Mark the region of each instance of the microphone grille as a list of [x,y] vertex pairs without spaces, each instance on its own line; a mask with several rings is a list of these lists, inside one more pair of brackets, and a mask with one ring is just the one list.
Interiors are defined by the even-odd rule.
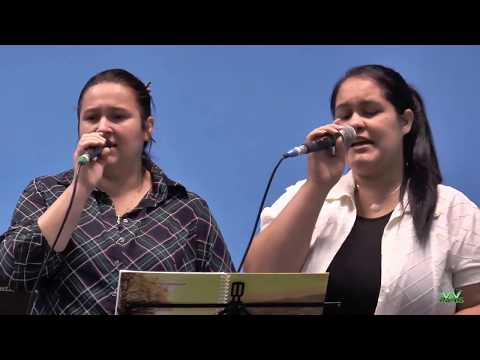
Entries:
[[343,125],[341,131],[343,139],[344,142],[347,147],[350,147],[357,135],[356,136],[356,132],[354,128],[348,125]]

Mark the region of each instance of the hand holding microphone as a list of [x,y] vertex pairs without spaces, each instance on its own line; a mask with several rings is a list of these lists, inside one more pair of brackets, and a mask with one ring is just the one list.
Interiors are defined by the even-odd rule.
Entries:
[[95,146],[87,149],[83,154],[78,157],[78,163],[81,165],[85,165],[96,159],[100,158],[103,150],[105,148],[111,148],[114,144],[109,140],[107,138],[104,146]]
[[[297,146],[283,155],[285,157],[293,157],[305,154],[322,150],[332,149],[335,151],[337,138],[341,136],[346,147],[348,147],[352,144],[356,137],[356,133],[354,128],[347,125],[341,126],[335,125],[338,131],[329,132],[327,126],[312,131],[303,145]],[[323,133],[324,135],[314,140],[309,140],[309,137],[313,136],[317,133]]]
[[342,175],[346,160],[346,150],[352,144],[356,137],[356,133],[353,127],[346,125],[339,125],[333,123],[315,129],[308,134],[304,144],[294,148],[283,155],[285,157],[292,157],[306,154],[310,154],[308,158],[307,173],[307,181],[317,186],[325,187],[326,186],[330,188],[339,180]]
[[103,134],[99,132],[93,132],[82,135],[74,153],[74,161],[75,175],[78,175],[78,170],[81,166],[83,169],[80,175],[79,184],[84,186],[89,190],[93,190],[103,176],[103,172],[107,157],[114,145],[112,142],[103,137]]

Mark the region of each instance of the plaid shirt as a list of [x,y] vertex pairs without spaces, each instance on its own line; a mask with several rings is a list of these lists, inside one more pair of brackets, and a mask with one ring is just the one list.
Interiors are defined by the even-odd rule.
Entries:
[[[106,194],[97,189],[92,192],[82,213],[78,224],[66,249],[60,253],[52,252],[41,277],[38,296],[33,308],[33,314],[114,314],[118,277],[120,269],[147,271],[172,271],[233,272],[234,268],[226,245],[206,202],[197,195],[188,191],[181,185],[168,179],[158,166],[151,167],[152,189],[141,201],[135,209],[121,218],[117,218],[112,202]],[[5,277],[11,289],[31,291],[45,256],[50,248],[38,227],[37,220],[58,198],[72,182],[74,172],[70,170],[57,175],[36,178],[25,189],[16,207],[10,228],[0,238],[0,276]]]

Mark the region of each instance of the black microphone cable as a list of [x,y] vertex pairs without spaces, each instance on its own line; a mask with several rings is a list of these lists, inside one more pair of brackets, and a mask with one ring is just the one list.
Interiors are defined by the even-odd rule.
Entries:
[[74,180],[74,184],[71,198],[65,215],[56,237],[45,258],[42,264],[36,280],[34,284],[33,288],[28,300],[27,310],[27,314],[31,314],[33,308],[33,304],[34,300],[41,277],[41,275],[46,265],[49,258],[59,239],[62,231],[70,213],[72,207],[76,192],[78,180],[83,165],[79,162],[77,175]]
[[258,224],[263,207],[270,187],[274,176],[278,168],[282,162],[282,161],[288,157],[290,157],[286,154],[284,154],[280,160],[277,163],[272,172],[266,188],[259,208],[258,211],[255,223],[248,245],[246,249],[243,257],[239,266],[236,272],[240,272],[243,266],[243,264],[245,260],[255,235]]

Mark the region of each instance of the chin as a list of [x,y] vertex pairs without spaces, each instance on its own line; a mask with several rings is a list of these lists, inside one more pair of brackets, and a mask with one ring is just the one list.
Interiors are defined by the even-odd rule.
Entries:
[[366,173],[370,173],[378,167],[378,158],[374,157],[364,154],[357,154],[353,156],[349,156],[348,163],[351,169],[358,174]]
[[359,165],[366,165],[375,163],[378,160],[376,156],[373,156],[373,154],[349,154],[348,159],[349,164],[354,167],[354,166]]
[[115,167],[118,163],[118,158],[116,157],[109,157],[106,161],[105,166],[108,167]]

